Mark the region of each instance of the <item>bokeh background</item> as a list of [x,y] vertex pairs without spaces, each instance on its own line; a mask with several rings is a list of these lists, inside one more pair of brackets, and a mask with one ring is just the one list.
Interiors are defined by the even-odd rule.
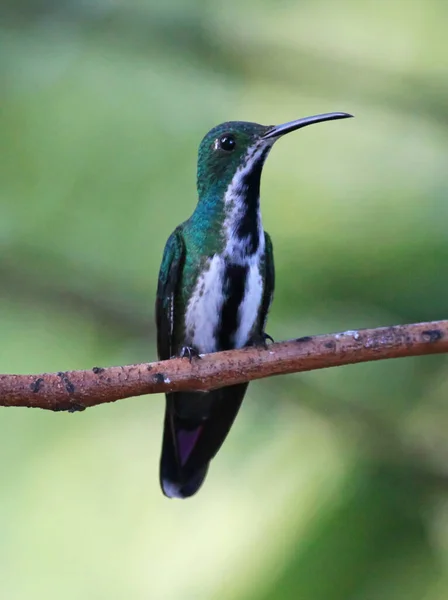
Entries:
[[[275,339],[447,317],[448,192],[448,4],[440,0],[284,0],[280,1],[126,0],[2,0],[0,83],[0,372],[34,373],[155,360],[153,309],[158,269],[167,235],[195,208],[196,147],[207,130],[223,120],[250,120],[268,124],[335,109],[354,113],[356,119],[312,126],[280,141],[267,161],[262,182],[263,219],[276,247],[277,287],[268,330]],[[35,410],[0,409],[0,596],[6,600],[165,599],[441,600],[448,597],[448,362],[444,355],[364,364],[252,383],[242,410],[200,493],[188,502],[168,501],[158,489],[158,465],[164,403],[162,396],[136,398],[74,414],[53,414]]]

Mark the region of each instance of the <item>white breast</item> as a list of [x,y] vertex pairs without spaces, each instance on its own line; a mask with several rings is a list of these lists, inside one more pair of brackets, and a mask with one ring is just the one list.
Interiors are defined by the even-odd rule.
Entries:
[[[193,294],[188,304],[186,314],[186,344],[194,347],[201,353],[208,353],[217,351],[217,339],[222,310],[225,299],[223,290],[226,267],[226,260],[220,255],[215,255],[208,263],[204,272],[200,275]],[[248,343],[255,322],[257,318],[263,294],[263,283],[259,267],[260,263],[258,254],[247,259],[248,273],[243,298],[238,309],[237,328],[233,335],[233,344],[235,348],[241,348]]]
[[204,272],[199,278],[196,287],[187,307],[186,316],[186,343],[192,346],[202,353],[216,352],[216,338],[215,334],[220,320],[223,303],[223,283],[225,268],[225,262],[221,255],[216,255],[209,259]]
[[258,314],[263,294],[263,283],[259,267],[259,262],[254,261],[249,267],[243,300],[239,307],[238,316],[238,327],[234,335],[234,342],[235,348],[240,348],[246,345]]

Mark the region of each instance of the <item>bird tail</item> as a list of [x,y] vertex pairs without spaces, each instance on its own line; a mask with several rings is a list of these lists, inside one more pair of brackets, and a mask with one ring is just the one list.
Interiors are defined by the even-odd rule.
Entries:
[[160,466],[160,482],[163,493],[169,498],[186,498],[195,494],[204,482],[211,459],[215,456],[225,439],[236,416],[247,388],[247,383],[220,389],[207,393],[194,393],[182,392],[167,395],[164,428]]
[[160,467],[160,482],[163,493],[169,498],[186,498],[195,494],[201,486],[206,476],[208,468],[208,462],[201,466],[187,468],[188,457],[201,433],[202,426],[177,417],[167,405],[165,418]]

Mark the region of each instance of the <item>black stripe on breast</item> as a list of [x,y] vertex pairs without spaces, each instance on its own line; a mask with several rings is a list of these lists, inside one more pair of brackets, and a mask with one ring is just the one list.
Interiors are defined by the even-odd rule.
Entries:
[[241,239],[245,238],[248,240],[247,251],[249,255],[254,254],[258,249],[259,244],[258,219],[261,173],[265,159],[270,149],[268,146],[262,153],[249,172],[244,175],[242,182],[242,193],[245,210],[244,215],[240,221],[236,230],[237,236]]
[[224,301],[218,327],[217,335],[218,347],[219,350],[227,350],[233,348],[233,336],[237,329],[238,325],[238,310],[244,296],[248,271],[248,267],[246,266],[231,264],[227,264],[225,270],[223,287]]

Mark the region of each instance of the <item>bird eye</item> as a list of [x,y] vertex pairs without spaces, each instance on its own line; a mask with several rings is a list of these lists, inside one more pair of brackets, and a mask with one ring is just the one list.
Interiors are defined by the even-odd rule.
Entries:
[[230,152],[234,150],[236,143],[234,136],[230,134],[225,134],[219,138],[218,142],[219,148],[227,152]]

